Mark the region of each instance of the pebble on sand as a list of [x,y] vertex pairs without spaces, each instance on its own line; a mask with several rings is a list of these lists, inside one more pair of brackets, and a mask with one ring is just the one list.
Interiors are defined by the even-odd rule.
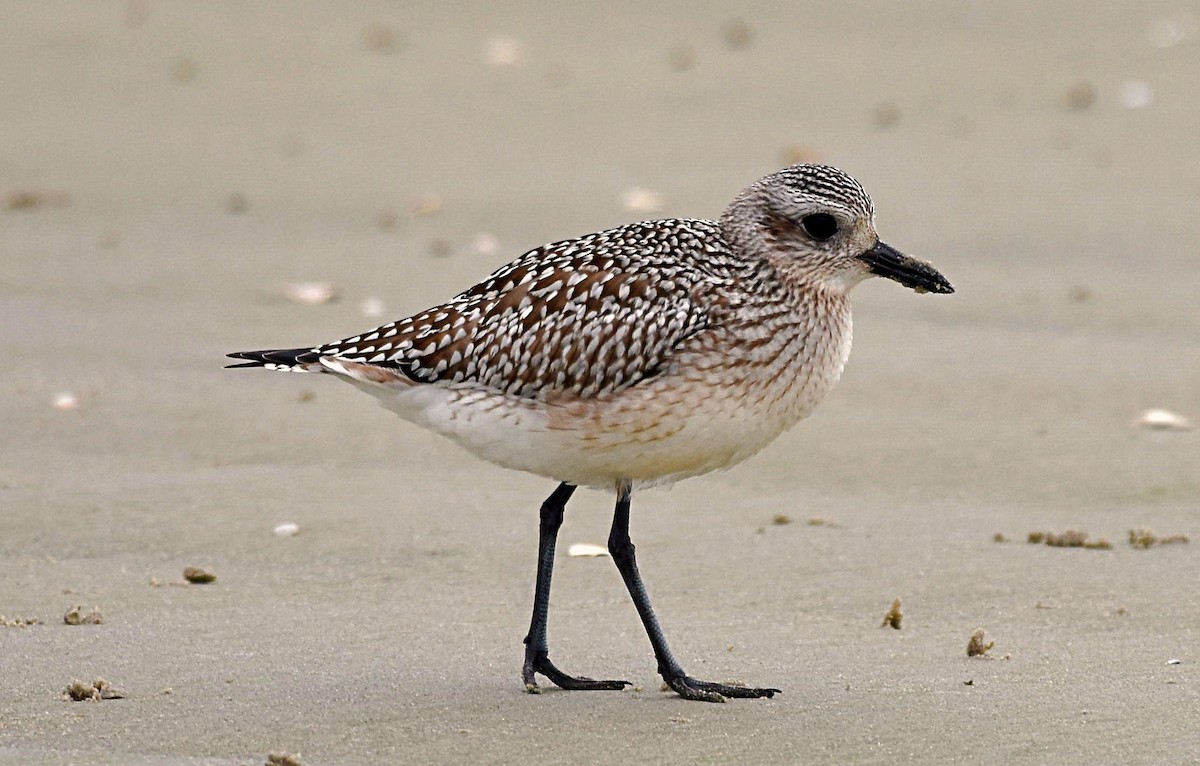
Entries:
[[753,40],[753,31],[748,23],[740,19],[731,19],[724,24],[721,30],[721,37],[727,48],[735,51],[749,47]]
[[207,584],[216,581],[216,575],[198,567],[190,566],[183,569],[183,577],[188,583],[197,584]]
[[1097,99],[1098,93],[1096,86],[1089,80],[1079,80],[1067,87],[1063,94],[1063,103],[1069,109],[1077,111],[1083,111],[1093,106]]
[[30,210],[44,206],[57,207],[64,207],[70,204],[70,195],[62,191],[41,190],[35,189],[19,189],[8,193],[5,197],[3,205],[5,209],[13,211]]

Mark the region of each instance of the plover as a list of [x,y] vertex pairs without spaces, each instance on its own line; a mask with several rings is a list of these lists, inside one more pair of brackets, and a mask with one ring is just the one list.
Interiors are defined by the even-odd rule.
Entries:
[[670,650],[638,571],[628,527],[632,491],[724,469],[744,461],[810,412],[839,378],[851,346],[850,289],[870,275],[884,276],[919,292],[952,293],[952,285],[934,268],[879,241],[872,202],[858,182],[837,168],[801,163],[764,177],[738,195],[718,221],[673,219],[636,223],[535,248],[445,303],[352,337],[313,347],[233,353],[243,367],[332,374],[375,396],[389,411],[452,440],[484,459],[561,482],[541,506],[538,562],[533,609],[522,674],[528,692],[538,692],[537,673],[566,690],[620,690],[630,682],[571,676],[559,670],[548,657],[547,614],[556,539],[567,502],[579,485],[615,492],[616,506],[608,547],[645,627],[664,682],[683,698],[717,702],[729,697],[770,697],[780,690],[697,680],[687,675]]

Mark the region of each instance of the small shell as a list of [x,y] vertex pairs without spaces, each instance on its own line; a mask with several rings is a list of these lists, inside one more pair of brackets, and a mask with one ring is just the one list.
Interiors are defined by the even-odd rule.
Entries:
[[363,315],[369,318],[381,318],[386,312],[386,305],[382,299],[375,297],[370,297],[363,299],[360,305],[360,309]]
[[273,534],[279,537],[290,537],[299,534],[300,529],[297,523],[290,522],[278,524],[273,530]]
[[331,284],[318,282],[303,282],[290,284],[285,287],[284,296],[293,302],[304,305],[321,305],[334,300],[337,296],[337,291]]
[[658,192],[636,187],[628,190],[622,195],[622,204],[627,211],[638,213],[652,213],[662,211],[664,204],[662,197]]
[[499,243],[496,237],[489,233],[483,232],[476,235],[472,241],[472,250],[479,255],[489,256],[495,254],[499,249]]
[[55,395],[52,403],[54,408],[61,411],[68,411],[78,409],[80,405],[79,397],[72,392],[61,392]]
[[1150,106],[1154,100],[1154,92],[1152,86],[1147,82],[1135,80],[1125,81],[1120,86],[1118,96],[1122,106],[1128,109],[1141,109]]
[[600,557],[611,556],[606,548],[594,544],[578,543],[570,546],[568,550],[568,556],[573,557]]
[[1143,411],[1135,422],[1135,425],[1144,428],[1156,430],[1190,430],[1194,427],[1188,419],[1176,413],[1164,409],[1154,408]]

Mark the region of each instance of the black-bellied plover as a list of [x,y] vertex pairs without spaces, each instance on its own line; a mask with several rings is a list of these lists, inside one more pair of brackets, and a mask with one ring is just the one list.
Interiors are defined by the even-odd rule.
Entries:
[[838,379],[851,348],[849,290],[870,275],[883,275],[919,292],[952,293],[954,288],[936,269],[885,244],[876,235],[873,204],[858,182],[837,168],[798,164],[765,177],[741,192],[718,221],[673,219],[637,223],[535,248],[443,304],[365,333],[319,346],[229,354],[249,362],[231,366],[334,374],[373,395],[401,417],[450,438],[481,458],[561,482],[541,506],[539,552],[533,610],[522,677],[530,693],[538,691],[535,673],[568,690],[619,690],[630,682],[575,677],[558,670],[548,657],[547,614],[556,539],[567,501],[579,485],[616,492],[616,506],[608,547],[645,626],[664,681],[688,700],[722,701],[727,697],[770,697],[779,690],[700,681],[688,676],[671,653],[640,577],[628,531],[631,492],[734,466],[757,452],[810,412]]

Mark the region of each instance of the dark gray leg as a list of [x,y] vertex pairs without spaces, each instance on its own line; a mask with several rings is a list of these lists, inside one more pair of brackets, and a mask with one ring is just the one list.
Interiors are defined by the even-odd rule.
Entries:
[[714,702],[724,702],[726,697],[740,697],[744,698],[771,697],[781,690],[770,688],[753,688],[735,685],[700,681],[687,676],[669,648],[652,606],[636,564],[635,549],[628,532],[631,489],[626,485],[619,489],[613,523],[608,543],[609,550],[640,615],[658,663],[658,671],[669,686],[685,699]]
[[631,682],[613,680],[599,681],[584,677],[572,677],[558,670],[548,658],[547,627],[549,597],[557,534],[562,523],[566,504],[577,487],[567,483],[561,483],[541,507],[539,533],[539,552],[533,612],[529,633],[524,640],[526,647],[522,678],[529,693],[541,693],[535,678],[535,673],[543,674],[559,687],[572,690],[621,690]]

